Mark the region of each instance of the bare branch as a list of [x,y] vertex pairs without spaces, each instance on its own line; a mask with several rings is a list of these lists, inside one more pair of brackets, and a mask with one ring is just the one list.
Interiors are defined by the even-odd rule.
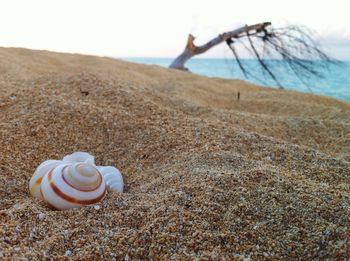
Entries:
[[242,27],[235,30],[223,33],[219,35],[205,44],[201,46],[197,46],[193,43],[195,38],[191,35],[189,35],[185,50],[175,59],[169,67],[182,70],[187,70],[184,65],[191,58],[196,55],[202,54],[213,47],[227,40],[227,39],[238,38],[248,30],[251,31],[261,31],[265,27],[272,23],[266,22],[267,23],[262,23],[249,26]]
[[233,45],[231,45],[235,42],[230,38],[231,39],[227,39],[226,42],[228,46],[232,51],[234,55],[238,65],[241,70],[247,79],[248,75],[247,70],[245,70],[244,66],[243,66],[239,57]]
[[283,88],[281,84],[279,82],[276,77],[265,62],[261,58],[259,52],[257,51],[249,34],[249,32],[247,32],[247,34],[249,41],[251,47],[255,55],[258,60],[258,61],[263,68],[263,69],[267,71],[268,73],[275,81],[279,86],[281,88]]

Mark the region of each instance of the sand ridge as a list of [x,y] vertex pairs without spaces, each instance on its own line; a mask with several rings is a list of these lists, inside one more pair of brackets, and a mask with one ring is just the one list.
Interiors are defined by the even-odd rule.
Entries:
[[[0,225],[0,256],[6,258],[33,258],[118,259],[224,259],[339,258],[350,256],[350,222],[349,218],[350,178],[350,104],[325,97],[259,87],[241,81],[210,78],[153,66],[139,65],[108,58],[11,48],[0,48]],[[28,182],[37,165],[47,159],[58,159],[74,151],[86,151],[94,155],[98,165],[116,165],[123,173],[126,185],[124,194],[109,194],[97,209],[93,206],[61,212],[51,210],[28,194]],[[241,100],[237,101],[237,91],[241,92]]]

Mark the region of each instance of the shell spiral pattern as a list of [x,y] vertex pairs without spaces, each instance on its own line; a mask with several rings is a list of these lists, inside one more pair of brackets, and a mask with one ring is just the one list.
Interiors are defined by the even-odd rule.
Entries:
[[35,171],[29,183],[29,187],[31,195],[46,202],[52,208],[61,210],[79,207],[86,205],[94,204],[102,200],[108,192],[122,192],[124,187],[123,178],[120,172],[117,168],[110,166],[96,166],[94,157],[88,153],[84,152],[76,152],[66,156],[61,160],[47,160],[40,164]]
[[71,165],[62,164],[53,169],[43,178],[40,189],[43,199],[53,208],[61,210],[73,208],[94,204],[102,200],[106,194],[106,187],[105,182],[98,170],[92,165],[85,163],[76,163]]

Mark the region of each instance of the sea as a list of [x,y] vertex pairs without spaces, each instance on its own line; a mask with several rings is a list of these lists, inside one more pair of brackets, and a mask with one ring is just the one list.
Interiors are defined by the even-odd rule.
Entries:
[[[297,75],[284,66],[283,61],[275,60],[270,62],[275,73],[280,83],[284,88],[303,92],[330,96],[341,100],[350,101],[350,61],[342,61],[335,64],[329,64],[328,68],[321,68],[322,72],[322,77],[299,77],[302,75]],[[212,59],[199,58],[189,60],[186,65],[192,73],[203,75],[210,77],[217,77],[229,79],[242,79],[259,85],[279,88],[278,84],[265,72],[260,67],[257,60],[250,59],[242,60],[249,72],[248,78],[243,74],[235,60],[231,59]],[[136,58],[118,58],[136,63],[158,65],[167,68],[174,58]],[[317,61],[315,65],[317,68]]]

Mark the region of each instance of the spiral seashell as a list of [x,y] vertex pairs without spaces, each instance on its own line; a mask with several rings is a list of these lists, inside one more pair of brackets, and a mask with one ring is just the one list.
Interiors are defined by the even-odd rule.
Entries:
[[124,182],[123,183],[123,178],[120,172],[117,168],[110,166],[100,166],[96,168],[99,170],[103,177],[106,183],[106,185],[108,192],[123,192]]
[[38,166],[33,175],[30,181],[29,186],[31,195],[37,198],[42,199],[42,196],[40,192],[40,188],[43,177],[51,170],[56,167],[62,163],[62,161],[58,160],[46,160]]
[[64,157],[63,160],[48,160],[39,165],[35,171],[29,183],[29,187],[31,195],[45,201],[53,208],[62,210],[72,208],[93,204],[103,199],[108,191],[113,192],[122,192],[124,185],[123,178],[120,172],[117,168],[110,166],[103,166],[97,167],[93,156],[86,152],[75,152]]
[[52,207],[56,209],[62,210],[79,207],[86,205],[94,204],[102,200],[106,194],[106,185],[102,176],[95,166],[86,163],[78,162],[79,163],[67,164],[61,164],[52,169],[43,177],[40,188],[43,200],[47,202]]

